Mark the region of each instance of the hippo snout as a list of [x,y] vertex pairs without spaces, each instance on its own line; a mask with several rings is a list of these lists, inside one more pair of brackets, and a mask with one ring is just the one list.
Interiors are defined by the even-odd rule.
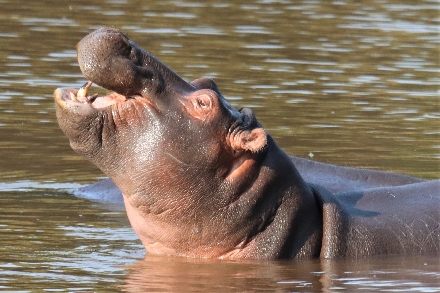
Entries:
[[104,28],[95,31],[85,37],[77,44],[78,60],[80,68],[86,78],[103,87],[121,94],[126,95],[140,94],[143,89],[143,84],[142,79],[146,77],[151,80],[153,76],[152,70],[138,68],[142,65],[142,57],[136,49],[132,47],[127,36],[116,29]]
[[157,95],[166,92],[190,92],[194,91],[194,87],[185,81],[179,76],[150,53],[140,47],[129,39],[125,34],[114,28],[101,28],[91,33],[82,39],[77,45],[78,62],[81,70],[85,77],[91,81],[105,88],[126,96],[135,95]]

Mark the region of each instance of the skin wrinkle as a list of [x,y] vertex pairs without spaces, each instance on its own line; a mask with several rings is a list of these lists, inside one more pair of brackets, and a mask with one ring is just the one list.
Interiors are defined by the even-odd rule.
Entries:
[[[87,62],[99,62],[99,56],[91,60],[87,52],[95,48],[94,38],[98,38],[108,48],[102,48],[105,63],[83,74],[96,84],[108,85],[122,94],[142,93],[126,100],[115,94],[109,101],[116,103],[105,109],[96,109],[67,98],[58,98],[65,93],[56,92],[57,114],[61,127],[71,141],[72,145],[109,175],[123,193],[130,221],[146,247],[153,252],[194,257],[245,258],[293,258],[350,256],[355,257],[374,254],[400,252],[399,245],[409,252],[419,250],[421,245],[436,238],[423,227],[436,227],[425,217],[418,218],[405,213],[413,211],[397,204],[393,199],[408,196],[402,189],[378,188],[391,183],[382,172],[370,172],[295,159],[301,163],[318,169],[318,175],[309,183],[305,183],[290,157],[283,152],[263,129],[249,109],[237,110],[226,102],[213,81],[206,79],[196,80],[190,85],[147,52],[130,42],[130,54],[137,53],[133,58],[122,54],[113,62],[112,56],[125,48],[126,38],[119,39],[121,33],[113,28],[102,31],[104,38],[93,36],[78,47],[79,63],[83,72]],[[420,188],[429,184],[410,177],[391,175],[392,181],[397,184],[420,182]],[[310,192],[310,186],[321,186],[316,190]],[[395,212],[395,220],[390,220],[391,212]],[[111,34],[116,43],[106,39]],[[86,118],[82,122],[79,116],[83,113]],[[326,189],[330,180],[332,191]],[[418,204],[413,198],[410,206]],[[95,101],[107,102],[99,97]]]
[[[237,223],[243,222],[247,222],[246,218],[252,219],[254,218],[253,214],[258,215],[260,221],[254,222],[252,230],[248,232],[246,237],[238,242],[235,246],[234,252],[226,254],[226,256],[230,257],[238,253],[237,249],[244,250],[248,247],[254,244],[258,236],[264,234],[265,230],[269,228],[272,223],[271,219],[275,217],[279,207],[283,201],[281,197],[274,206],[271,199],[254,195],[266,193],[260,189],[263,188],[270,188],[270,186],[258,184],[258,180],[253,182],[249,189],[242,193],[238,200],[233,202],[227,206],[226,214],[240,214],[240,219]],[[253,209],[245,211],[241,208],[243,202],[247,202],[245,205]],[[271,208],[267,210],[269,199]],[[241,211],[237,213],[233,211],[237,209]],[[233,232],[231,233],[237,234],[237,232]],[[265,213],[261,211],[266,210]]]
[[[415,224],[416,219],[411,223],[410,224],[404,223],[396,217],[395,219],[400,222],[407,228],[406,231],[402,230],[400,231],[402,235],[398,239],[403,243],[404,239],[405,240],[410,240],[407,242],[410,242],[417,246],[421,248],[425,246],[426,242],[430,242],[428,240],[435,232],[435,230],[431,231],[430,232],[428,228],[428,233],[426,234],[424,238],[419,238],[414,235],[420,233],[415,232],[413,227]],[[429,227],[425,220],[419,220],[424,223],[425,227]],[[403,244],[401,245],[404,246]]]
[[169,152],[165,152],[163,153],[170,157],[179,164],[184,166],[186,167],[193,168],[197,168],[197,166],[185,163],[174,156]]

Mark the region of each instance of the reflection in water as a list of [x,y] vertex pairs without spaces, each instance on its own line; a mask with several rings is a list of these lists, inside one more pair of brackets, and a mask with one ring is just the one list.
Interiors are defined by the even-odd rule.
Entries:
[[403,0],[367,1],[185,1],[89,1],[83,2],[3,0],[0,39],[0,187],[1,212],[0,217],[0,290],[107,291],[139,291],[182,290],[184,284],[189,291],[304,291],[373,291],[398,290],[418,292],[439,292],[438,260],[421,258],[326,261],[252,263],[184,260],[148,256],[142,261],[143,249],[129,226],[124,213],[112,207],[71,197],[60,190],[95,181],[103,176],[101,172],[71,151],[55,120],[52,92],[57,87],[80,87],[85,81],[76,62],[75,44],[88,32],[102,26],[119,27],[141,46],[149,50],[189,81],[203,76],[214,77],[224,95],[237,107],[253,107],[261,123],[288,153],[334,164],[374,168],[428,178],[438,178],[440,158],[438,86],[440,82],[438,52],[438,4],[434,1],[416,0],[409,5]]
[[378,291],[409,292],[435,292],[440,290],[439,282],[440,275],[437,271],[439,260],[425,257],[389,258],[350,260],[341,259],[337,260],[283,261],[259,262],[239,261],[197,260],[151,256],[147,255],[144,260],[138,261],[133,265],[127,267],[129,272],[121,288],[123,292],[260,292],[264,291],[275,292],[374,292]]
[[[319,289],[320,270],[319,261],[305,261],[300,263],[286,262],[260,262],[205,260],[197,260],[173,258],[167,258],[159,257],[147,256],[146,258],[129,267],[129,273],[122,288],[124,292],[138,292],[144,290],[156,292],[241,292],[272,291],[288,292],[295,288],[295,292],[313,289]],[[215,274],[210,273],[214,266]]]
[[385,257],[368,259],[352,260],[322,260],[321,263],[323,273],[320,279],[322,286],[322,292],[333,292],[341,290],[361,290],[365,292],[387,291],[402,292],[435,292],[439,290],[440,275],[437,270],[439,265],[439,260],[427,257],[410,257],[405,258]]

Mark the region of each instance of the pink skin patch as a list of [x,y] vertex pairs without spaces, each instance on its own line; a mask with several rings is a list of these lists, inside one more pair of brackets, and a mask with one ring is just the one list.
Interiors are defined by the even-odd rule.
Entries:
[[97,97],[91,104],[92,107],[97,108],[104,108],[109,106],[113,104],[125,102],[126,101],[126,97],[122,95],[115,93],[110,93],[109,95]]
[[85,85],[80,88],[76,94],[76,95],[72,92],[70,92],[70,96],[71,100],[78,101],[78,102],[91,105],[94,108],[104,108],[117,103],[125,102],[127,99],[126,97],[117,93],[113,92],[105,96],[99,96],[96,94],[92,96],[88,95],[88,91],[92,84],[89,80]]

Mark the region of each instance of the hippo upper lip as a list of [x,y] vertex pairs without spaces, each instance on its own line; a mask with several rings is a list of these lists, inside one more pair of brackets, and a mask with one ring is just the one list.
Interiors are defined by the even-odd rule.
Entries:
[[129,102],[134,105],[138,102],[157,111],[168,97],[192,92],[197,90],[192,84],[188,83],[149,52],[141,48],[124,34],[115,28],[101,28],[85,36],[76,46],[79,67],[85,78],[90,81],[83,88],[88,86],[92,82],[110,91],[108,94],[98,97],[87,95],[87,88],[84,95],[80,90],[66,89],[57,93],[60,106],[67,104],[74,105],[82,104],[86,107],[93,108],[104,108]]
[[126,96],[137,95],[143,96],[148,95],[151,101],[172,92],[191,92],[196,89],[184,80],[176,73],[169,68],[158,59],[129,39],[127,35],[114,28],[101,28],[84,37],[76,46],[77,52],[78,63],[82,73],[89,80],[105,88]]

